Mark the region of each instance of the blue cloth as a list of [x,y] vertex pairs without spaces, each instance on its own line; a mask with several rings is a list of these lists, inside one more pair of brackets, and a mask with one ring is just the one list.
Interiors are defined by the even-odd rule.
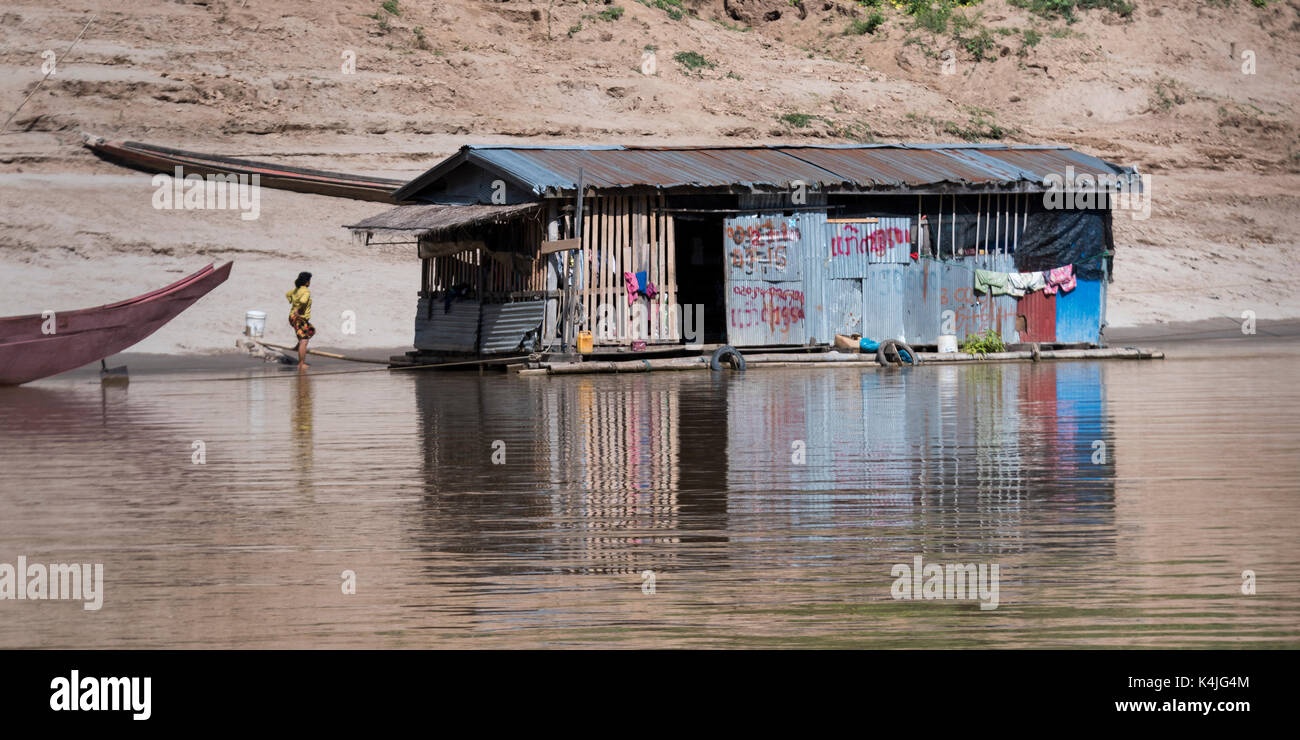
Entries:
[[[866,337],[862,337],[859,346],[861,352],[868,353],[873,353],[877,351],[881,343],[872,340]],[[912,360],[909,353],[905,350],[899,347],[898,352],[901,359],[905,362],[910,364]]]

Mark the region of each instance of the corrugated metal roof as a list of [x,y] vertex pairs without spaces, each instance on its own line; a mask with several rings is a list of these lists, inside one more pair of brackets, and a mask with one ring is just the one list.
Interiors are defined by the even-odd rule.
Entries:
[[1068,165],[1078,173],[1121,174],[1130,170],[1061,146],[1014,146],[995,144],[880,144],[876,145],[718,147],[714,146],[650,147],[629,146],[553,147],[509,146],[467,146],[394,193],[398,200],[411,200],[432,183],[467,161],[540,195],[577,190],[580,169],[587,185],[599,189],[650,187],[661,189],[744,188],[757,191],[788,188],[793,181],[802,181],[815,188],[880,189],[913,189],[942,184],[982,187],[1041,186],[1044,174],[1064,174]]
[[538,202],[510,205],[448,205],[432,204],[399,206],[345,227],[356,230],[384,230],[429,232],[507,217],[539,207]]

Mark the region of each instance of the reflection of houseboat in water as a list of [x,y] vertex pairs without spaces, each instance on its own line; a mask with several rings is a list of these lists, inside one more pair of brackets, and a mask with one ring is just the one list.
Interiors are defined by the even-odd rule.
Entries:
[[[544,385],[459,376],[445,381],[427,376],[414,380],[421,422],[428,525],[448,535],[447,551],[544,558],[562,573],[633,573],[689,569],[722,554],[708,542],[731,542],[739,532],[780,540],[792,533],[856,529],[866,548],[886,548],[891,530],[901,539],[921,535],[932,540],[927,552],[983,553],[1024,553],[1036,512],[1050,507],[1061,530],[1110,527],[1114,497],[1113,461],[1097,455],[1096,443],[1109,444],[1108,417],[1099,364],[1070,363],[938,368],[928,373],[835,372],[748,376],[743,382],[723,376],[644,375],[631,378],[591,377]],[[1110,538],[1063,538],[1051,546],[1106,550]],[[481,464],[497,442],[507,457],[501,467]],[[537,531],[521,535],[518,525],[532,522]],[[496,556],[492,568],[510,569]]]
[[[1063,147],[947,144],[828,147],[465,147],[393,194],[403,205],[350,226],[357,238],[373,244],[409,244],[417,249],[422,271],[413,353],[417,361],[530,354],[571,355],[580,350],[608,356],[631,350],[668,353],[725,344],[745,349],[828,347],[837,334],[904,340],[917,347],[936,345],[941,335],[963,337],[994,329],[1008,343],[1100,345],[1114,245],[1107,196],[1100,194],[1068,209],[1049,207],[1047,183],[1078,171],[1129,186],[1136,174],[1127,169]],[[1002,277],[1069,267],[1069,288],[978,283],[977,269]]]

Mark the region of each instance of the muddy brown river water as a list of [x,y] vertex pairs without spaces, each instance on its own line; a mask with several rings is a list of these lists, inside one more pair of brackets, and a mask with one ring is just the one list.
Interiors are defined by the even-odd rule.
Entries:
[[[1163,360],[920,367],[902,370],[796,369],[559,377],[373,372],[302,377],[276,369],[138,373],[127,388],[102,388],[87,375],[0,390],[0,562],[103,563],[103,608],[89,611],[76,601],[0,600],[0,648],[309,647],[1298,647],[1300,637],[1300,343],[1262,340],[1226,344],[1226,354]],[[896,567],[924,563],[998,566],[998,600],[897,598]],[[344,593],[345,570],[354,574],[355,594]]]

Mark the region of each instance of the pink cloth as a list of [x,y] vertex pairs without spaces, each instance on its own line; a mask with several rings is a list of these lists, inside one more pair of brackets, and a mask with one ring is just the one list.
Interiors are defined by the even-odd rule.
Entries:
[[1059,288],[1062,293],[1072,291],[1076,286],[1076,280],[1073,269],[1073,265],[1066,265],[1066,266],[1055,268],[1046,273],[1046,286],[1043,290],[1049,294],[1055,294]]
[[635,274],[632,272],[625,272],[624,276],[625,280],[625,286],[628,296],[629,308],[634,304],[638,294],[639,288],[639,284]]

